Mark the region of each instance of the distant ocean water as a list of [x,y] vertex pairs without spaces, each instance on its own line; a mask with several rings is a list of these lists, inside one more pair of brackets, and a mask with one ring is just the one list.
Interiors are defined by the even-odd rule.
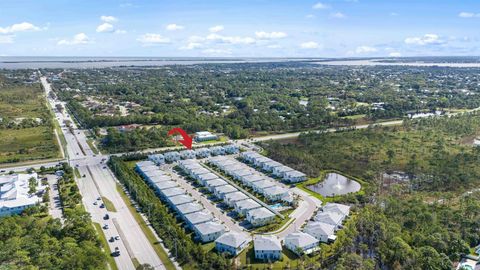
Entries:
[[273,58],[186,58],[152,57],[11,57],[5,56],[0,58],[0,69],[28,69],[51,68],[100,68],[124,66],[154,66],[177,65],[186,65],[210,63],[220,63],[271,62],[279,62],[297,60],[301,59]]

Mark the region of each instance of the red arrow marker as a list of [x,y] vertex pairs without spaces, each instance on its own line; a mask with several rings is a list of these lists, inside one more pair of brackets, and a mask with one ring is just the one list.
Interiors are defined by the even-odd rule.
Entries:
[[174,128],[170,130],[167,135],[169,136],[175,133],[179,133],[182,136],[183,140],[179,140],[178,142],[179,142],[185,146],[186,148],[191,149],[192,147],[192,138],[188,135],[186,131],[180,128]]

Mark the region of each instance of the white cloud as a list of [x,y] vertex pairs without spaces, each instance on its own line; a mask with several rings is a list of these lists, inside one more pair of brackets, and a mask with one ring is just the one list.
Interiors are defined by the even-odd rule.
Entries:
[[170,24],[166,26],[166,30],[170,31],[183,30],[184,28],[185,27],[180,25],[174,24]]
[[342,19],[346,17],[346,15],[340,12],[336,12],[329,15],[333,18]]
[[30,23],[26,22],[21,22],[23,23],[14,24],[10,26],[4,27],[5,28],[0,27],[0,34],[9,34],[18,32],[33,31],[39,31],[42,29]]
[[468,12],[460,12],[458,16],[462,18],[467,18],[480,17],[480,13],[474,14],[476,13]]
[[373,53],[379,51],[376,48],[368,46],[360,46],[355,49],[355,53],[360,54],[364,54]]
[[205,38],[204,37],[193,35],[195,36],[190,36],[188,40],[188,42],[193,43],[197,43],[205,41]]
[[223,30],[224,30],[224,26],[222,25],[215,25],[217,26],[210,27],[209,30],[212,33],[217,33]]
[[418,37],[410,37],[406,38],[404,42],[407,44],[414,45],[418,45],[422,46],[427,45],[437,45],[445,43],[444,41],[440,39],[440,37],[436,34],[425,34],[424,36]]
[[255,43],[255,39],[250,37],[229,36],[225,36],[213,33],[211,34],[209,34],[206,38],[207,40],[225,43],[234,44],[251,44]]
[[137,38],[137,42],[138,41],[146,45],[161,44],[165,44],[170,43],[170,39],[159,34],[151,33],[147,33]]
[[324,4],[320,2],[317,3],[312,6],[313,9],[325,9],[329,8],[329,6]]
[[118,21],[118,19],[117,18],[113,16],[108,16],[104,15],[99,18],[104,22],[111,23]]
[[97,25],[96,32],[100,33],[111,32],[115,31],[114,30],[114,26],[112,24],[108,23],[104,23],[102,24],[98,26]]
[[14,42],[13,37],[13,35],[0,35],[0,44],[14,43],[12,42]]
[[287,34],[284,32],[269,32],[259,31],[254,33],[258,39],[278,39],[287,37]]
[[210,48],[212,49],[206,49],[201,52],[208,55],[216,56],[232,55],[232,51],[228,49],[214,49]]
[[316,17],[316,16],[312,14],[309,14],[305,16],[307,19],[312,19]]
[[320,47],[320,46],[317,42],[311,41],[307,42],[305,42],[300,44],[300,47],[303,49],[319,49]]
[[186,45],[179,48],[182,50],[190,50],[197,49],[203,47],[203,44],[201,43],[194,42],[190,42]]
[[272,49],[279,49],[283,47],[277,44],[271,44],[273,45],[268,45],[267,48]]
[[401,57],[402,56],[400,52],[392,52],[388,55],[391,57]]
[[122,30],[118,29],[113,32],[116,34],[125,34],[128,32],[126,30]]
[[72,38],[74,39],[68,40],[65,39],[58,41],[57,45],[73,45],[86,44],[91,42],[88,36],[84,33],[78,33]]

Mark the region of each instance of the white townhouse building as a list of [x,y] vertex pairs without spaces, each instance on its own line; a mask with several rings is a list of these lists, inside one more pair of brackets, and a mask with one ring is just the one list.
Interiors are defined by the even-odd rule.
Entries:
[[255,209],[251,210],[250,209],[247,213],[246,218],[247,216],[247,221],[249,221],[252,226],[257,227],[266,225],[274,221],[275,219],[275,214],[270,211],[264,207],[263,207]]
[[231,193],[236,192],[239,190],[231,185],[228,184],[226,185],[214,187],[213,191],[216,197],[223,200],[225,195]]
[[190,159],[194,159],[196,158],[196,154],[194,150],[193,150],[187,149],[189,150],[185,150],[178,152],[180,153],[180,157],[185,160]]
[[287,166],[280,166],[278,167],[273,168],[273,175],[275,175],[277,177],[282,178],[284,177],[286,172],[289,172],[295,170]]
[[215,240],[215,246],[216,250],[220,253],[226,252],[233,256],[240,254],[248,245],[251,241],[251,238],[244,234],[233,232],[229,232],[224,234]]
[[240,201],[248,199],[249,197],[242,192],[238,191],[239,192],[234,192],[226,194],[224,197],[224,202],[230,207],[234,207],[234,203],[238,201]]
[[238,201],[234,203],[234,207],[236,212],[241,216],[245,216],[246,215],[248,211],[262,207],[261,205],[252,199],[245,199],[247,200]]
[[270,261],[279,260],[281,257],[282,252],[282,248],[280,240],[276,236],[272,235],[256,235],[253,240],[254,244],[254,248],[255,258],[266,261]]
[[313,221],[318,221],[322,222],[335,226],[336,230],[340,228],[345,217],[345,216],[335,212],[318,212],[313,219],[315,220]]
[[163,155],[161,154],[151,154],[153,155],[148,155],[148,160],[152,161],[153,162],[157,165],[161,165],[165,163],[165,159]]
[[265,188],[263,191],[263,196],[269,201],[274,202],[282,200],[288,193],[288,189],[278,186],[271,186],[273,187]]
[[202,223],[194,225],[193,228],[197,237],[199,238],[202,243],[205,243],[214,241],[219,237],[225,233],[225,226],[217,222],[210,221],[208,222]]
[[291,183],[296,183],[308,180],[306,174],[303,173],[296,170],[291,170],[293,171],[289,171],[285,172],[283,178],[286,182]]
[[308,234],[309,234],[317,239],[322,242],[326,243],[335,241],[336,238],[335,233],[335,226],[326,223],[320,222],[308,222],[304,228],[303,231]]
[[284,246],[299,256],[303,254],[310,254],[319,250],[320,250],[319,244],[319,240],[309,234],[301,232],[295,232],[287,235],[284,240]]

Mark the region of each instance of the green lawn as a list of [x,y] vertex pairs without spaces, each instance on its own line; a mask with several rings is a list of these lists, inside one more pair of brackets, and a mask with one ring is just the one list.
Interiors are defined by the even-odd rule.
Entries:
[[103,196],[101,197],[104,204],[107,210],[111,212],[117,212],[117,211],[113,203],[107,198]]

